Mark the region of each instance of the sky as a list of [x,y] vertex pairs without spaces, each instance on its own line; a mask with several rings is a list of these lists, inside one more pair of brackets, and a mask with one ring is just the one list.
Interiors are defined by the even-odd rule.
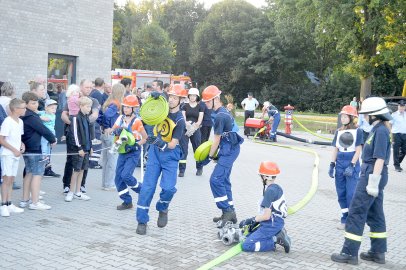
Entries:
[[[266,4],[265,0],[244,0],[259,8],[265,5]],[[204,3],[205,7],[208,8],[209,8],[214,4],[221,1],[222,0],[198,0],[203,3]],[[115,2],[119,5],[123,5],[128,1],[126,0],[115,0]],[[129,1],[139,2],[142,0],[131,0]]]

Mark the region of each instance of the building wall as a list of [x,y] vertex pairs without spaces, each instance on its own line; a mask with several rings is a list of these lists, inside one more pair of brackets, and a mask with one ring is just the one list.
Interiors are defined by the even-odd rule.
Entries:
[[48,53],[77,56],[76,69],[76,83],[85,78],[94,80],[97,76],[103,78],[109,83],[112,57],[112,40],[114,0],[46,0],[36,1],[14,0],[0,0],[0,81],[11,81],[16,87],[19,94],[28,90],[28,82],[32,79],[39,76],[47,78]]

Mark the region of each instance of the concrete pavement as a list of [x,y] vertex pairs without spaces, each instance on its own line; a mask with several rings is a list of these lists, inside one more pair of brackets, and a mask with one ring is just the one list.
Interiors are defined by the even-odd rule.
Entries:
[[[210,164],[204,168],[203,177],[195,176],[193,156],[189,155],[185,177],[178,179],[178,190],[170,207],[168,226],[162,229],[156,226],[157,214],[155,210],[156,195],[151,204],[151,219],[146,236],[136,235],[135,210],[117,211],[116,206],[120,201],[116,192],[101,190],[101,170],[90,170],[87,185],[90,201],[74,201],[70,203],[64,201],[61,178],[45,178],[41,189],[47,192],[43,200],[53,208],[48,211],[27,210],[23,213],[6,218],[0,218],[0,269],[195,269],[218,256],[229,248],[217,240],[215,226],[211,218],[220,214],[214,203],[209,186],[209,178],[214,165]],[[242,253],[215,268],[218,269],[406,269],[406,176],[406,172],[398,173],[390,166],[389,182],[385,192],[385,205],[388,233],[387,265],[379,265],[360,260],[359,267],[336,264],[330,260],[331,253],[340,251],[343,240],[343,232],[336,229],[340,216],[340,211],[333,181],[327,175],[331,152],[329,147],[307,145],[279,137],[279,143],[314,149],[320,156],[319,182],[318,191],[309,204],[286,220],[286,228],[292,239],[292,248],[290,254],[285,254],[280,246],[275,253],[252,254]],[[262,185],[257,173],[259,163],[263,160],[272,160],[278,162],[282,172],[277,181],[284,189],[289,205],[293,205],[303,197],[309,189],[314,159],[310,154],[282,148],[262,145],[247,140],[242,146],[240,157],[236,162],[231,176],[238,219],[242,219],[253,216],[257,210],[257,203],[262,194]],[[62,174],[65,160],[64,156],[54,156],[53,161],[54,171]],[[360,250],[368,250],[369,239],[365,236]],[[21,198],[21,190],[13,193],[15,204]],[[58,146],[55,152],[64,152],[64,146]],[[138,195],[132,193],[134,205]],[[140,174],[138,168],[134,174],[137,178]],[[16,180],[21,184],[21,173]],[[309,135],[295,133],[305,138]]]

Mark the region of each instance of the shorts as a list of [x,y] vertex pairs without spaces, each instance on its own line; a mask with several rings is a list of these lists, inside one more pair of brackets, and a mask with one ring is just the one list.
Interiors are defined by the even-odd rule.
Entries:
[[18,171],[20,157],[17,157],[9,155],[4,155],[6,156],[1,156],[1,167],[2,175],[0,176],[16,176]]
[[34,175],[40,175],[42,176],[44,174],[46,161],[43,157],[42,154],[33,154],[35,155],[31,155],[23,156],[25,164],[25,168],[26,174],[32,173],[30,174]]
[[72,156],[72,160],[73,170],[76,172],[78,172],[82,170],[87,170],[89,166],[89,155],[87,152],[84,157],[79,156],[78,154]]

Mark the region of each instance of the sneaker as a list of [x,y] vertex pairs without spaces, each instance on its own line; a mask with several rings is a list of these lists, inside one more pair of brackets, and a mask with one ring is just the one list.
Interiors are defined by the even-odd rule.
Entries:
[[400,172],[404,171],[403,170],[400,166],[395,166],[395,171]]
[[30,200],[26,200],[28,201],[20,201],[19,206],[20,208],[24,208],[28,206],[28,205],[32,203],[32,201]]
[[77,199],[87,201],[91,199],[90,197],[85,194],[80,192],[81,193],[76,193],[73,195],[75,199]]
[[148,225],[144,224],[139,223],[136,230],[136,233],[140,235],[144,235],[146,234],[147,226]]
[[159,216],[157,222],[157,226],[160,228],[162,228],[166,226],[168,222],[168,210],[164,210],[166,211],[159,211]]
[[102,169],[103,167],[101,165],[97,164],[98,165],[90,166],[89,165],[89,169]]
[[7,205],[2,205],[0,208],[0,212],[2,217],[9,217],[10,215],[10,213]]
[[18,207],[13,204],[9,205],[8,206],[9,213],[20,213],[24,212],[24,209]]
[[63,193],[65,194],[69,193],[70,189],[69,187],[65,187]]
[[341,263],[345,263],[353,265],[358,265],[358,256],[353,256],[348,254],[342,253],[335,253],[331,255],[331,260],[335,262]]
[[47,193],[44,191],[40,190],[39,195],[45,195]]
[[178,177],[184,177],[184,172],[179,172]]
[[71,202],[73,199],[73,192],[68,192],[65,197],[65,201],[67,202]]
[[196,176],[201,176],[203,171],[203,169],[201,168],[199,169],[197,169],[196,174]]
[[82,193],[86,194],[86,190],[85,186],[81,186],[80,191]]
[[107,191],[116,191],[116,187],[114,186],[110,186],[112,187],[102,187],[102,190]]
[[127,203],[123,203],[117,206],[117,210],[125,210],[133,208],[133,204],[132,203],[126,204]]
[[13,184],[12,190],[13,188],[13,190],[17,190],[21,189],[21,186],[17,185],[14,181]]
[[41,202],[37,202],[36,204],[33,203],[29,204],[29,209],[32,210],[47,210],[51,209],[51,206],[45,204]]
[[59,178],[61,175],[54,172],[53,172],[51,167],[49,167],[45,169],[43,176],[46,177],[52,177]]
[[284,247],[285,253],[289,253],[291,245],[291,241],[289,236],[288,236],[286,231],[284,228],[277,234],[276,235],[276,243]]

